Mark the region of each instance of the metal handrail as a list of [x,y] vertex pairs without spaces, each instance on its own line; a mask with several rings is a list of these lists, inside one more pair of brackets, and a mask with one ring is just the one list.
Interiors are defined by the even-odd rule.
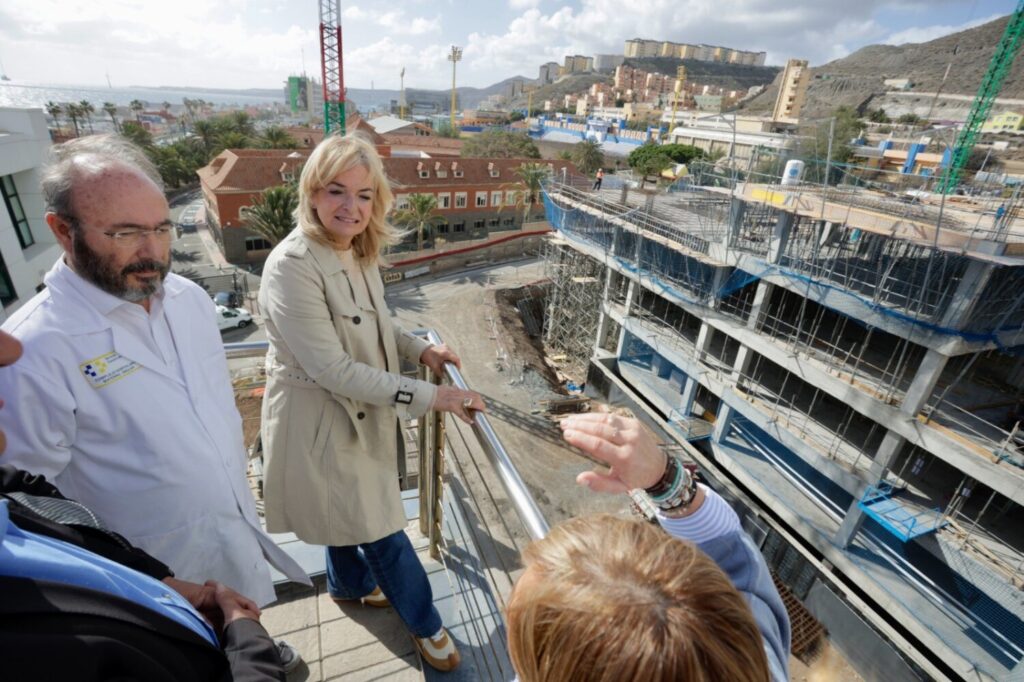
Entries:
[[[478,412],[475,416],[472,429],[488,460],[496,472],[502,485],[519,515],[531,539],[540,539],[548,533],[550,527],[519,474],[508,453],[497,436],[486,415]],[[268,341],[224,343],[227,359],[240,359],[265,355],[269,347]],[[458,368],[449,363],[445,366],[447,378],[454,386],[466,390],[471,390]],[[435,330],[414,330],[413,334],[425,338],[436,346],[445,343]],[[428,506],[433,509],[435,500],[428,500]],[[420,477],[427,475],[421,470]]]
[[[504,488],[521,519],[530,537],[535,540],[545,537],[550,527],[511,460],[509,455],[490,424],[486,414],[478,412],[474,415],[472,429],[489,462],[496,472]],[[450,363],[446,363],[445,372],[448,379],[453,385],[461,389],[470,390],[459,369]],[[443,341],[438,333],[432,329],[412,331],[415,335],[423,337],[435,345],[441,345]]]

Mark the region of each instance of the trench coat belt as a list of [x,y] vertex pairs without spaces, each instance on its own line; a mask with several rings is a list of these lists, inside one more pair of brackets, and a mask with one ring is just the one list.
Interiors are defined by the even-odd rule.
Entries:
[[267,367],[267,376],[272,378],[281,383],[302,388],[320,388],[316,381],[300,368],[287,366],[278,365],[271,367]]

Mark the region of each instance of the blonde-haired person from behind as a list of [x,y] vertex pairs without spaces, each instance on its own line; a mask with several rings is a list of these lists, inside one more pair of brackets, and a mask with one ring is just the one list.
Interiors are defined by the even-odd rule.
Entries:
[[562,423],[564,439],[612,468],[580,474],[578,482],[598,492],[619,493],[642,488],[657,502],[660,528],[639,521],[602,514],[572,519],[552,529],[548,536],[529,545],[523,553],[525,570],[510,596],[507,616],[510,657],[521,682],[615,682],[633,680],[648,682],[784,682],[788,679],[789,619],[762,557],[742,529],[734,512],[714,491],[694,483],[684,469],[663,452],[637,421],[603,413],[572,416]]
[[325,545],[329,594],[336,601],[359,601],[372,606],[393,606],[405,623],[426,663],[439,670],[452,670],[461,661],[454,642],[442,626],[427,577],[404,531],[406,524],[398,483],[398,457],[404,457],[404,440],[400,434],[400,416],[417,417],[432,409],[449,412],[468,422],[484,405],[479,394],[401,376],[401,360],[427,365],[438,374],[446,362],[461,365],[458,356],[444,345],[435,346],[402,330],[391,319],[378,266],[380,250],[398,237],[386,220],[393,198],[381,161],[373,145],[360,134],[327,137],[311,154],[300,174],[296,229],[276,246],[265,263],[259,298],[268,338],[267,381],[262,410],[262,435],[265,457],[265,505],[268,532],[293,532],[307,543]]

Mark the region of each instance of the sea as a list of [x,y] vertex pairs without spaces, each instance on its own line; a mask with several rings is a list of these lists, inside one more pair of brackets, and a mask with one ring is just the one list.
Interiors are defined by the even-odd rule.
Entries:
[[29,83],[12,81],[0,81],[0,106],[24,108],[44,108],[47,101],[60,103],[77,102],[88,99],[98,110],[105,101],[121,106],[127,106],[136,99],[146,103],[148,107],[158,107],[164,102],[168,102],[175,108],[183,107],[183,99],[202,99],[218,107],[262,105],[285,102],[284,91],[262,90],[219,90],[133,86],[120,88],[101,86],[85,86]]
[[[148,108],[158,108],[165,102],[171,103],[173,111],[183,107],[183,99],[201,99],[211,104],[216,108],[258,106],[275,103],[286,104],[283,86],[278,92],[272,89],[241,90],[174,87],[153,87],[133,86],[117,88],[102,86],[87,86],[29,83],[12,80],[0,82],[0,107],[44,108],[47,101],[62,103],[89,101],[99,110],[104,102],[112,102],[119,106],[127,107],[132,101],[137,99],[145,103]],[[362,110],[386,109],[390,100],[398,97],[397,91],[347,88],[347,98]]]

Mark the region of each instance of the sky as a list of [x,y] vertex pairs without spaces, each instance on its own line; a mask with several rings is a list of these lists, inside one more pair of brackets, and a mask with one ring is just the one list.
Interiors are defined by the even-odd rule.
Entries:
[[[347,87],[399,89],[401,69],[405,69],[405,87],[444,89],[451,85],[450,45],[461,46],[464,56],[457,66],[457,84],[483,87],[513,76],[536,78],[540,63],[563,60],[565,54],[622,54],[625,39],[639,38],[719,45],[767,53],[767,63],[780,65],[790,58],[807,58],[813,66],[838,58],[869,44],[923,42],[1012,13],[1019,0],[643,0],[634,3],[615,0],[392,0],[378,3],[342,3],[344,76]],[[288,75],[319,72],[319,3],[309,0],[0,0],[0,59],[8,75],[17,82],[87,85],[104,85],[107,73],[115,88],[133,85],[226,88],[279,88]]]

